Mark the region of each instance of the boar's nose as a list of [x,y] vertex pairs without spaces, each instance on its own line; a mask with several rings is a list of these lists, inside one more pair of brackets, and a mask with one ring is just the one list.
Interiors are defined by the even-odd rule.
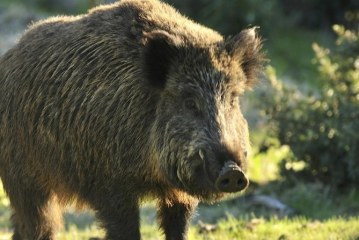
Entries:
[[245,174],[241,169],[235,162],[231,161],[227,161],[224,165],[215,183],[217,189],[222,192],[235,192],[240,191],[244,189],[248,186],[249,182],[249,181]]

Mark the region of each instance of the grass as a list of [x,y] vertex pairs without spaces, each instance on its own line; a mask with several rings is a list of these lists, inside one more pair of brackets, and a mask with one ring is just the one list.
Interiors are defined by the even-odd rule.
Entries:
[[[321,221],[308,218],[302,216],[291,218],[284,218],[282,219],[275,217],[269,219],[263,218],[257,218],[253,216],[243,216],[239,217],[229,215],[219,220],[216,224],[195,224],[191,226],[189,233],[189,240],[215,240],[219,239],[224,240],[241,239],[252,240],[259,239],[294,240],[298,239],[315,240],[328,239],[355,240],[359,240],[359,217],[353,217],[346,218],[342,217],[335,217],[327,219]],[[58,240],[71,240],[75,239],[82,240],[99,237],[103,237],[104,232],[94,224],[82,229],[72,225],[65,231],[58,233]],[[153,240],[164,239],[157,227],[157,225],[142,221],[141,232],[143,239]],[[8,231],[0,231],[0,240],[5,239],[9,239],[12,234]]]
[[[300,240],[304,239],[309,240],[333,239],[350,240],[359,240],[359,217],[354,217],[346,218],[338,217],[327,219],[322,221],[309,219],[304,217],[300,217],[279,219],[275,217],[269,219],[249,217],[242,217],[238,218],[230,215],[225,218],[221,219],[214,225],[206,225],[200,224],[192,225],[189,232],[189,240],[215,240],[219,239],[224,240],[240,239],[253,240],[257,239]],[[58,240],[71,240],[75,239],[82,240],[99,237],[103,237],[103,232],[97,226],[93,225],[84,229],[80,229],[75,226],[71,227],[65,231],[58,233]],[[163,237],[155,224],[143,223],[141,229],[142,239],[151,240],[163,239]],[[11,236],[11,232],[0,232],[0,239],[7,239]]]
[[[300,240],[304,239],[309,240],[332,239],[359,239],[359,218],[339,218],[329,219],[321,222],[316,220],[312,220],[301,217],[290,219],[280,219],[274,218],[267,220],[263,218],[240,219],[230,216],[228,218],[222,219],[216,224],[212,230],[204,230],[203,226],[196,225],[191,228],[189,234],[189,240],[215,240],[219,239],[223,240],[244,239],[248,240],[263,239],[274,239],[283,240],[287,239],[296,240],[296,239]],[[146,225],[143,229],[143,239],[159,239],[161,236],[155,227]]]
[[[268,220],[260,219],[252,219],[251,221],[234,219],[221,220],[213,231],[204,232],[197,226],[191,227],[189,234],[189,240],[218,240],[216,239],[227,240],[239,239],[254,240],[258,239],[299,240],[305,239],[307,240],[336,239],[342,239],[355,240],[359,239],[359,234],[357,229],[359,229],[359,218],[342,219],[330,219],[322,222],[318,221],[313,221],[303,218],[297,218],[295,219],[287,219],[283,220],[273,219]],[[104,236],[102,232],[96,228],[81,230],[74,228],[66,232],[62,232],[58,234],[58,240],[71,240],[75,239],[82,240]],[[154,225],[145,225],[141,227],[142,238],[148,240],[155,240],[163,238]],[[0,234],[0,239],[9,239],[11,235],[9,232]]]

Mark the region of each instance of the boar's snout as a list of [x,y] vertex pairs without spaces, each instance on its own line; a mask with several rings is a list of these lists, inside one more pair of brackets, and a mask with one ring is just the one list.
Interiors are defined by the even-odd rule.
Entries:
[[216,180],[215,185],[218,190],[222,192],[235,192],[240,191],[244,189],[248,186],[249,182],[248,178],[238,165],[235,162],[231,161],[226,161]]

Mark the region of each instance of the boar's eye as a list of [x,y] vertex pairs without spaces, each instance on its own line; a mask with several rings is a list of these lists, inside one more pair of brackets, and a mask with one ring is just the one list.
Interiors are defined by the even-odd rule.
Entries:
[[184,102],[185,107],[189,110],[197,114],[198,112],[199,114],[199,109],[197,103],[192,99],[186,99]]

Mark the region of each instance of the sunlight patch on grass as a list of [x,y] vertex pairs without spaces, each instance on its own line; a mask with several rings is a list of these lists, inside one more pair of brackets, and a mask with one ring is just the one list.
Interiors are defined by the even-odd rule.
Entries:
[[13,232],[4,231],[0,230],[0,240],[7,240],[11,239],[12,233]]
[[142,239],[147,239],[151,240],[164,239],[161,232],[158,227],[158,226],[155,221],[153,224],[142,224],[141,227],[140,232],[141,230],[141,235]]
[[342,218],[336,218],[323,221],[312,221],[305,218],[284,219],[280,220],[275,218],[270,220],[260,219],[254,219],[247,221],[231,218],[219,222],[217,231],[203,234],[196,234],[189,238],[194,240],[217,239],[225,240],[236,239],[244,239],[248,240],[263,239],[300,240],[304,239],[308,240],[329,239],[341,239],[345,240],[356,239],[359,237],[359,218],[353,218],[346,219]]

